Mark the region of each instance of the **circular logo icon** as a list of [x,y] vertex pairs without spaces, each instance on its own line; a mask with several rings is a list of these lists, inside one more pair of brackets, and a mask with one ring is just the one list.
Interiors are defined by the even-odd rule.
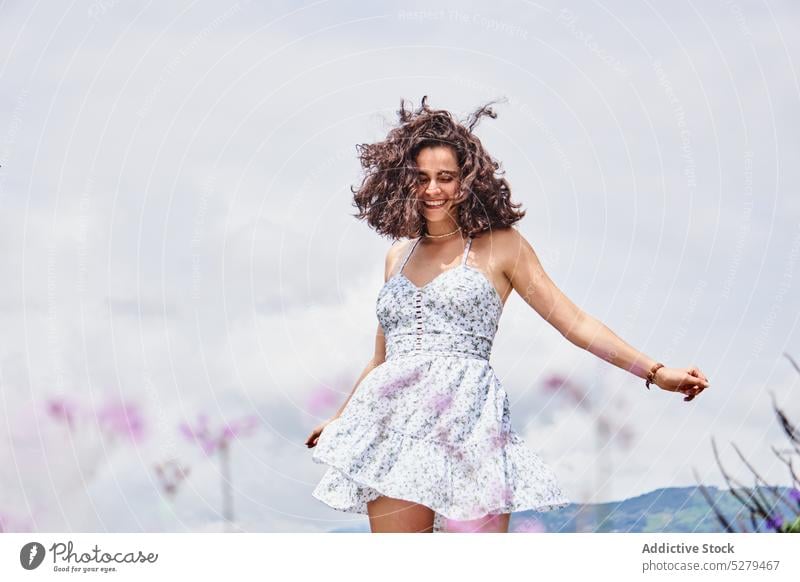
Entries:
[[20,562],[23,568],[27,570],[32,570],[38,567],[44,559],[45,555],[45,549],[43,545],[37,542],[29,542],[23,546],[20,552]]

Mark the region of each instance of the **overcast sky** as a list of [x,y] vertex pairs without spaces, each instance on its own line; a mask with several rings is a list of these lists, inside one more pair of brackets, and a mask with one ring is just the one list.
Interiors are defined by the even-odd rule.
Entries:
[[[751,481],[729,444],[734,442],[772,482],[788,483],[787,471],[769,449],[787,446],[771,410],[770,393],[800,422],[800,379],[782,352],[800,361],[800,196],[797,3],[787,1],[756,3],[496,2],[281,2],[236,4],[97,0],[56,3],[6,2],[0,9],[0,377],[3,410],[0,458],[8,470],[0,491],[0,513],[21,529],[132,531],[206,527],[220,512],[218,466],[180,436],[176,426],[206,411],[214,422],[256,413],[262,427],[233,447],[233,470],[237,515],[246,527],[260,531],[325,531],[360,519],[328,508],[310,496],[323,471],[303,444],[312,427],[335,411],[372,355],[376,295],[383,281],[383,256],[391,243],[354,218],[350,186],[361,183],[355,145],[380,140],[395,122],[401,98],[451,110],[460,120],[488,100],[505,98],[475,131],[502,168],[527,216],[518,225],[556,284],[575,302],[635,347],[669,366],[699,365],[712,386],[690,405],[568,343],[515,294],[507,301],[491,360],[512,401],[512,424],[553,469],[572,501],[620,500],[661,487],[695,485],[694,469],[706,483],[722,485],[709,440],[714,436],[730,471]],[[99,440],[96,423],[87,421],[70,432],[41,413],[48,398],[72,397],[84,419],[106,402],[127,401],[141,408],[145,435],[134,444]],[[151,510],[159,495],[151,465],[174,455],[193,467],[172,517]],[[567,374],[589,393],[590,410],[542,390],[543,377]],[[633,440],[601,446],[595,428],[599,417],[629,431]]]

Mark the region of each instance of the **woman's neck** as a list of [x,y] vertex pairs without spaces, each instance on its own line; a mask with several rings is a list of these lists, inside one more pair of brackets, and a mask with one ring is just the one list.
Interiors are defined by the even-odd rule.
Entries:
[[[437,222],[433,223],[429,222],[426,225],[426,234],[436,237],[439,236],[442,238],[438,240],[448,239],[452,237],[457,237],[459,232],[458,225],[453,221],[443,222],[445,221]],[[429,239],[433,241],[438,239]],[[441,236],[442,235],[449,235],[451,236]]]

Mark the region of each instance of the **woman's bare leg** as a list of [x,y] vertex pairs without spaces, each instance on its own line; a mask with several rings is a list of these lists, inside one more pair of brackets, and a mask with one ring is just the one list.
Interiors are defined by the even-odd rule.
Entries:
[[433,529],[434,513],[430,508],[410,501],[382,496],[372,501],[367,503],[370,525],[372,533],[431,533]]

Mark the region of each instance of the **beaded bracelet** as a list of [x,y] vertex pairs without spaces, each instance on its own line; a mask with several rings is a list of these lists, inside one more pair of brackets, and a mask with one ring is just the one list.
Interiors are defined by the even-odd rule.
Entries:
[[646,387],[649,391],[650,387],[650,383],[654,381],[655,375],[658,369],[665,366],[661,363],[656,363],[647,374]]

